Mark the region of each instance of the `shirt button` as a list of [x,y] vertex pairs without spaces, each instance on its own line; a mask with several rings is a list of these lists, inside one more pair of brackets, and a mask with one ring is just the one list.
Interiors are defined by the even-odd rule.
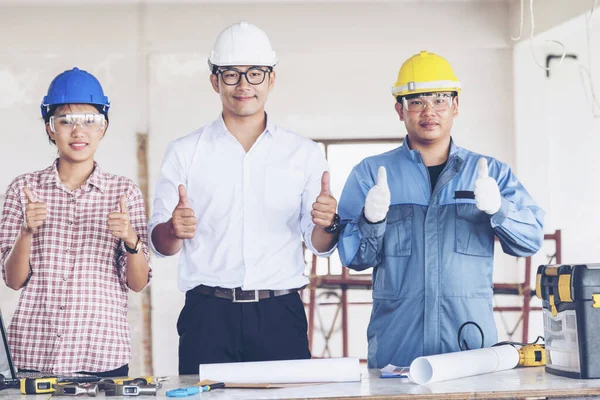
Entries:
[[68,225],[72,225],[74,223],[72,221],[68,221]]
[[69,253],[70,251],[70,250],[68,247],[65,251],[65,253]]
[[58,338],[62,337],[61,336],[60,332],[59,334],[58,332],[56,336],[58,337],[56,338]]
[[66,273],[63,277],[63,281],[67,281],[68,280],[68,276]]
[[73,197],[71,200],[72,203],[75,203],[76,201],[75,197],[74,199]]
[[60,308],[59,306],[60,310],[64,310],[65,308],[65,306],[60,306]]

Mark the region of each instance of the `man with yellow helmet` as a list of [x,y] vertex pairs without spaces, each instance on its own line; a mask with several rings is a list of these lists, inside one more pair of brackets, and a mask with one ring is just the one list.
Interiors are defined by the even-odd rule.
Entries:
[[382,367],[387,364],[408,365],[419,356],[459,351],[457,334],[463,322],[474,321],[482,328],[483,336],[477,329],[464,329],[461,340],[472,348],[492,345],[498,340],[492,309],[492,281],[494,236],[498,237],[504,251],[515,256],[528,256],[537,252],[542,245],[544,212],[529,195],[507,165],[491,157],[479,155],[456,145],[451,138],[451,128],[458,111],[458,95],[462,87],[448,62],[436,54],[422,52],[407,60],[401,67],[393,92],[396,101],[395,108],[408,132],[403,145],[394,150],[365,159],[353,169],[344,188],[339,204],[339,214],[345,226],[338,243],[342,263],[352,269],[361,270],[373,267],[373,308],[367,335],[369,343],[368,354],[369,367]]

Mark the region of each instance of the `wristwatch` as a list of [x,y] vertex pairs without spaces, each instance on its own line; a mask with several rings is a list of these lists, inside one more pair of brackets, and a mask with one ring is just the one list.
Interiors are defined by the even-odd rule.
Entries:
[[134,248],[130,248],[124,240],[123,242],[124,246],[127,252],[131,254],[137,254],[141,248],[142,242],[141,243],[141,239],[138,234],[138,238]]
[[340,227],[340,218],[338,214],[336,213],[334,216],[332,224],[328,227],[323,228],[324,231],[331,234],[336,233],[339,231]]

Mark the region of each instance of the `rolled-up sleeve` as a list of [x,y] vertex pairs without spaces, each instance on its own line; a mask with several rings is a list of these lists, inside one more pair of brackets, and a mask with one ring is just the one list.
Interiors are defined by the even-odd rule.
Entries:
[[[134,231],[139,235],[141,242],[141,249],[147,261],[149,261],[148,238],[148,233],[144,200],[141,192],[137,186],[133,184],[131,188],[126,195],[126,200],[130,223]],[[119,248],[119,254],[118,258],[119,268],[119,278],[123,285],[127,283],[127,253],[122,239]],[[152,275],[152,270],[149,264],[148,284],[150,282]]]
[[320,193],[321,189],[321,179],[324,172],[330,170],[323,153],[315,142],[314,148],[307,162],[308,174],[308,178],[307,183],[302,194],[302,200],[300,218],[302,236],[307,248],[313,253],[321,257],[328,257],[336,250],[337,243],[329,250],[325,252],[318,252],[314,247],[312,243],[312,234],[315,228],[320,229],[316,227],[312,220],[312,205],[316,200]]
[[491,217],[491,225],[500,242],[505,253],[515,256],[529,256],[534,254],[541,248],[543,241],[543,222],[545,213],[536,203],[519,181],[508,166],[502,165],[499,169],[500,173],[497,180],[502,198],[500,210]]
[[6,283],[5,262],[12,249],[24,220],[23,208],[20,197],[17,190],[17,182],[13,181],[9,186],[6,192],[3,206],[2,217],[0,224],[0,266],[3,279]]
[[381,260],[381,251],[386,225],[385,220],[376,224],[369,223],[365,218],[363,211],[367,193],[375,183],[372,174],[364,161],[353,169],[344,187],[339,205],[339,212],[344,228],[340,235],[339,244],[340,259],[343,265],[356,270],[363,270],[377,265]]

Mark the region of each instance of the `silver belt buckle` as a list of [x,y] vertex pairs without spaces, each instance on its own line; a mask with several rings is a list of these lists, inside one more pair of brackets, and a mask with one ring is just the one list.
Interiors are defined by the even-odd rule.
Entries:
[[236,297],[236,291],[237,290],[233,289],[233,302],[236,303],[243,303],[258,302],[259,300],[259,290],[254,290],[254,295],[255,293],[254,299],[244,300],[240,299],[239,301]]

